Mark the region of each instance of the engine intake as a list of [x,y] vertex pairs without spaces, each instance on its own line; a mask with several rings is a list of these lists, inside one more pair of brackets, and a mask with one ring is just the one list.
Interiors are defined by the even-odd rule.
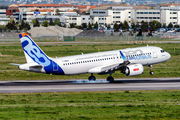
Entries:
[[144,69],[142,65],[143,64],[129,64],[131,65],[127,65],[125,72],[126,76],[130,76],[141,75],[143,73]]

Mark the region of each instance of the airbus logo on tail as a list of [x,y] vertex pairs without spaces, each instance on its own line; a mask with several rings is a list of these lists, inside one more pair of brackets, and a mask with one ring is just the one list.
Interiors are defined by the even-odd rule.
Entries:
[[51,62],[43,52],[39,49],[35,43],[33,43],[33,42],[30,38],[26,36],[26,37],[21,38],[22,45],[25,52],[36,62],[41,65],[48,66],[52,63]]

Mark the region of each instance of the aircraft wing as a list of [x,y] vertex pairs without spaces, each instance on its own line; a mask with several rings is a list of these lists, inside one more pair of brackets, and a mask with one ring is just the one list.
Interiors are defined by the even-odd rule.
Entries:
[[111,65],[107,65],[93,68],[88,71],[90,73],[99,73],[106,72],[106,73],[110,70],[114,71],[113,70],[119,65],[117,64],[109,64]]
[[89,70],[89,73],[95,73],[104,74],[116,71],[117,70],[125,70],[128,64],[129,66],[130,63],[126,58],[120,50],[120,54],[124,62],[122,63],[117,64],[113,64],[97,67],[93,68]]
[[89,73],[95,73],[104,74],[116,71],[117,70],[121,70],[125,69],[128,64],[130,64],[130,63],[129,61],[127,65],[127,62],[124,62],[120,64],[112,64],[98,67],[93,68],[89,70]]

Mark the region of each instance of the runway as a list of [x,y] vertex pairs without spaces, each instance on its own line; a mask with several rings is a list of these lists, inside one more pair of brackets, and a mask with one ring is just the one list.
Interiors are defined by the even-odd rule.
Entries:
[[65,80],[67,81],[61,80],[47,80],[29,81],[0,81],[0,93],[28,93],[47,92],[58,92],[85,91],[113,91],[132,90],[165,90],[176,89],[180,89],[180,78],[143,78],[139,79],[121,79],[115,80],[115,82],[114,83],[110,83],[104,80],[91,81],[83,80]]

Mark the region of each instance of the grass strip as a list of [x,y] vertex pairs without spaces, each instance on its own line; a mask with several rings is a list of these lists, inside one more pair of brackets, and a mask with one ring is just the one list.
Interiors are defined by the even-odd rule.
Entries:
[[175,119],[180,119],[180,111],[179,107],[180,103],[180,90],[156,90],[154,91],[122,91],[90,92],[73,92],[51,93],[31,93],[9,94],[0,94],[0,119],[7,120],[5,119],[12,120],[22,120],[26,119],[29,120],[34,119],[32,120],[55,119],[67,120],[78,119],[90,119],[94,120],[99,119],[139,119],[163,119],[167,120],[172,119],[177,120]]

